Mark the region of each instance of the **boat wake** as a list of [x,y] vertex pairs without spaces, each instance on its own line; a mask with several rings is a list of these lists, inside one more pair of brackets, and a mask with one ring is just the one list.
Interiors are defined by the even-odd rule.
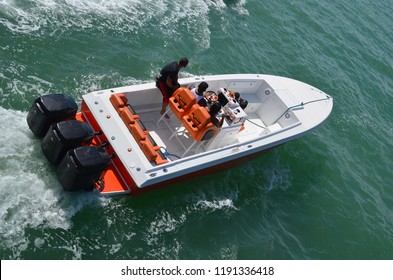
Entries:
[[156,30],[159,38],[180,36],[178,29],[167,28],[167,26],[177,26],[182,30],[186,30],[195,36],[194,41],[200,43],[200,47],[206,48],[210,46],[210,27],[209,12],[214,11],[219,13],[229,7],[241,14],[248,14],[244,7],[246,0],[234,1],[217,0],[157,1],[152,0],[144,1],[133,0],[109,1],[81,0],[75,1],[47,1],[43,0],[18,2],[5,0],[0,2],[0,25],[4,25],[7,29],[14,33],[22,33],[36,36],[51,35],[57,35],[76,31],[95,30],[99,32],[133,33],[138,34],[141,29],[147,29]]
[[39,228],[62,229],[66,230],[72,228],[72,217],[89,204],[101,206],[108,202],[109,198],[100,197],[94,193],[81,193],[77,195],[65,193],[62,189],[51,166],[45,161],[42,155],[40,144],[30,131],[26,123],[26,117],[27,113],[13,110],[8,110],[0,107],[2,135],[0,139],[0,172],[1,176],[0,185],[0,236],[0,247],[8,251],[10,255],[2,255],[1,258],[16,258],[33,242],[35,246],[40,246],[42,239],[29,240],[26,231]]

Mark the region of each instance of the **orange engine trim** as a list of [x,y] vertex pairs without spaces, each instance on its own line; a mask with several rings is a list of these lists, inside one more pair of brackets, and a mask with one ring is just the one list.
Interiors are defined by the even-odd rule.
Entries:
[[[128,173],[126,169],[119,158],[113,153],[115,153],[112,147],[110,145],[105,147],[107,151],[110,155],[114,155],[112,159],[112,162],[108,168],[103,174],[101,181],[97,183],[95,187],[99,189],[103,193],[117,193],[115,192],[124,193],[131,193],[133,188],[135,190],[136,185],[132,178]],[[82,99],[81,112],[76,115],[76,119],[89,123],[97,135],[93,138],[92,145],[98,146],[103,144],[107,142],[108,140],[104,134],[97,134],[102,130],[86,104]]]

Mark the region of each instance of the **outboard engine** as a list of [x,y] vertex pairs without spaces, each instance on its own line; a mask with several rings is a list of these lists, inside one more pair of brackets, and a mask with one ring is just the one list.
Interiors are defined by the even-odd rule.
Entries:
[[86,146],[80,147],[68,151],[65,156],[56,169],[57,176],[65,191],[87,190],[91,189],[94,183],[98,181],[103,173],[108,167],[111,161],[111,157],[109,155],[103,148],[95,146]]
[[78,107],[74,100],[71,97],[65,96],[62,94],[51,94],[49,95],[45,95],[37,98],[32,105],[27,117],[27,122],[32,132],[38,137],[44,137],[51,124],[57,122],[73,118],[75,117]]
[[89,124],[81,121],[75,120],[68,120],[53,124],[48,131],[42,141],[41,146],[42,150],[48,161],[54,164],[58,164],[62,159],[68,150],[76,148],[76,147],[88,145],[94,137],[94,133],[92,129]]

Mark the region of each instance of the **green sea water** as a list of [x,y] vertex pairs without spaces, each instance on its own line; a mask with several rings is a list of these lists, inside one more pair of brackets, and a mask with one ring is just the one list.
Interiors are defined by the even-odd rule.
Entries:
[[[391,107],[393,102],[393,7],[388,0],[315,1],[307,0],[280,1],[264,0],[108,0],[0,0],[0,259],[393,259],[393,136]],[[183,56],[190,58],[190,66],[180,72],[182,76],[234,73],[259,73],[285,76],[311,84],[334,97],[333,112],[325,124],[317,130],[252,161],[215,175],[202,177],[137,197],[103,197],[96,193],[67,193],[62,190],[52,167],[41,153],[39,141],[31,133],[26,123],[26,116],[33,100],[40,95],[61,92],[80,100],[82,95],[93,90],[152,81],[162,66]]]

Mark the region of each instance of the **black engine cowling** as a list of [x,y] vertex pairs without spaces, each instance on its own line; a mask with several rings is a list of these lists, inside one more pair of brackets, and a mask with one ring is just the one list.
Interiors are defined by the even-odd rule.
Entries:
[[54,164],[58,164],[62,159],[68,150],[76,148],[76,147],[88,145],[94,137],[94,133],[89,124],[87,123],[76,120],[68,120],[53,124],[52,124],[50,128],[43,139],[41,145],[42,150],[48,161]]
[[108,167],[111,161],[111,157],[109,155],[103,148],[95,146],[86,146],[80,147],[68,151],[65,156],[56,169],[57,176],[65,191],[87,190],[91,189],[94,183],[98,181],[103,173]]
[[74,100],[70,97],[66,96],[62,94],[51,94],[49,95],[45,95],[37,98],[33,103],[27,117],[27,122],[32,132],[38,137],[43,137],[47,132],[51,124],[68,119],[74,118],[76,114],[78,107]]

